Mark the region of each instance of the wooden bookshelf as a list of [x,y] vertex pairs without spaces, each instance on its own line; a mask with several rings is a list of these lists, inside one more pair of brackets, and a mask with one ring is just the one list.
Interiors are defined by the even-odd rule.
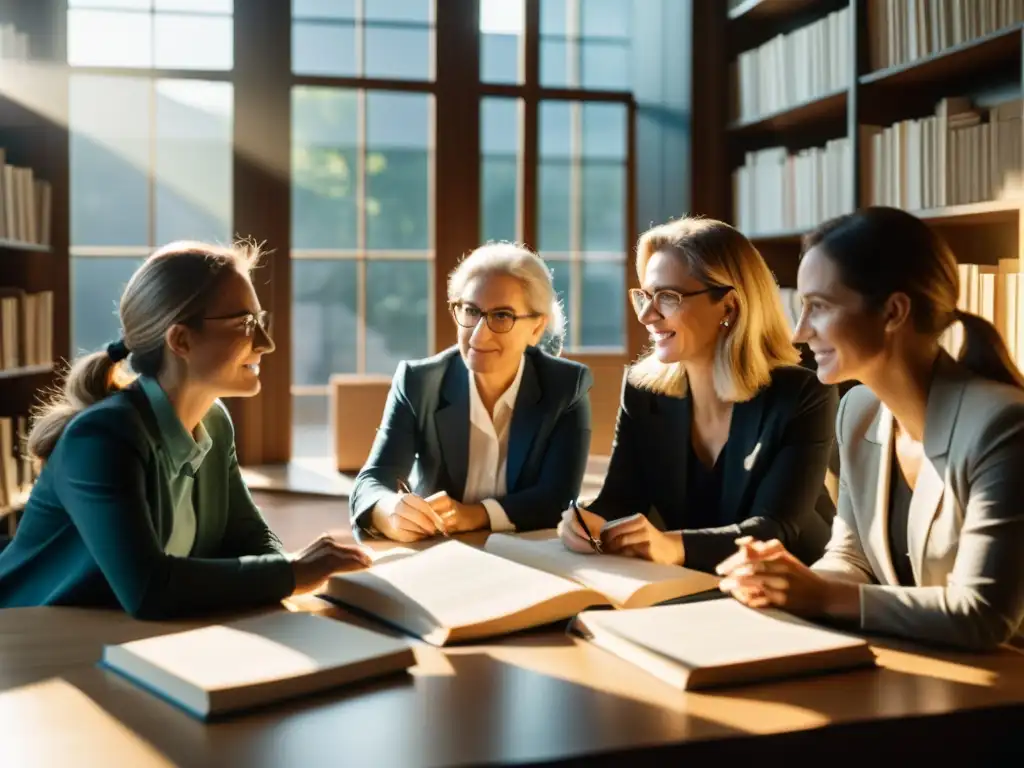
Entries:
[[792,107],[745,121],[741,120],[734,121],[729,127],[730,133],[736,137],[743,138],[766,134],[775,134],[793,129],[806,129],[817,126],[840,123],[845,127],[847,109],[848,89],[843,89],[801,103]]
[[801,13],[815,4],[819,0],[746,0],[728,10],[728,18],[732,21],[762,21],[768,19],[778,19]]

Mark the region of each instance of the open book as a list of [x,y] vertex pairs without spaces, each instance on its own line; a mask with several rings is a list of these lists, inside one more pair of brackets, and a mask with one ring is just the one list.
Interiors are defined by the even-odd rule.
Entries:
[[570,626],[570,631],[680,689],[689,690],[829,671],[876,664],[874,654],[865,640],[820,627],[780,611],[751,609],[731,598],[683,605],[663,606],[627,612],[587,611],[577,616]]
[[570,618],[586,608],[605,604],[624,609],[649,605],[715,588],[717,577],[697,571],[614,555],[583,555],[567,551],[557,537],[541,540],[491,533],[482,550],[452,539],[413,554],[383,561],[364,571],[338,574],[329,579],[325,596],[374,616],[437,645],[499,635]]
[[216,625],[104,647],[101,663],[203,719],[228,712],[289,698],[407,669],[417,663],[409,642],[327,618],[283,611],[220,625]]

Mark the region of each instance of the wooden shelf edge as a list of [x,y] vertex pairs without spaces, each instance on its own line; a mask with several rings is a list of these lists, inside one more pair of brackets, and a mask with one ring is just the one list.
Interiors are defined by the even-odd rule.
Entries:
[[931,66],[942,63],[950,58],[1004,43],[1010,38],[1014,36],[1020,37],[1024,28],[1024,24],[1017,24],[959,44],[924,57],[863,75],[859,79],[860,85],[865,86],[883,82],[916,70],[923,70]]
[[19,367],[12,369],[0,370],[0,380],[14,380],[51,373],[54,369],[54,364],[50,363],[40,365]]
[[744,21],[792,15],[814,4],[815,0],[747,0],[736,7],[728,10],[727,17],[730,22],[737,21]]
[[0,250],[17,251],[36,253],[52,253],[52,246],[11,240],[0,238]]
[[[743,121],[734,121],[727,126],[727,131],[734,135],[739,135],[790,127],[820,120],[823,114],[827,115],[834,108],[837,113],[845,110],[849,89],[844,88],[772,113]],[[807,113],[806,119],[802,119],[802,113]]]

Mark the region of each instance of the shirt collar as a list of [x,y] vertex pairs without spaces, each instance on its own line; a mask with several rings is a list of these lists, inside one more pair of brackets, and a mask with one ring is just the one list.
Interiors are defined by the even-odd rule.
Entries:
[[[524,372],[526,358],[525,353],[521,358],[517,373],[513,381],[506,391],[499,397],[495,404],[494,413],[498,413],[498,408],[503,405],[510,410],[514,409]],[[491,422],[478,391],[473,371],[467,367],[467,372],[469,379],[470,401],[470,413],[471,421],[476,422],[482,417],[486,422]]]
[[160,385],[155,379],[145,376],[140,376],[139,381],[141,389],[153,409],[161,438],[175,474],[180,474],[184,469],[191,477],[195,476],[212,445],[212,440],[201,421],[197,426],[195,436],[190,435],[181,422],[171,402]]

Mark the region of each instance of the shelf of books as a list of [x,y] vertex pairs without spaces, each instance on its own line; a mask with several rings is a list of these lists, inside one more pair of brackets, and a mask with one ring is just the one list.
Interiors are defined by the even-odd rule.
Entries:
[[68,163],[66,44],[62,26],[67,4],[58,0],[40,0],[32,3],[0,4],[0,534],[7,526],[11,529],[35,479],[35,468],[24,449],[33,408],[55,383],[59,364],[69,353]]

